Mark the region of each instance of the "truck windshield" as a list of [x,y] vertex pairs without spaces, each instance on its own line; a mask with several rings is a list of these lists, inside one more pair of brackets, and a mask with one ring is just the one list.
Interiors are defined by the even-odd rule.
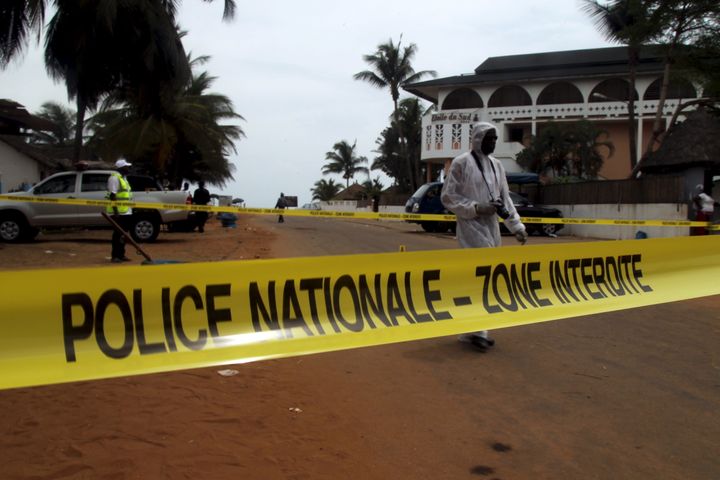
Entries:
[[422,198],[425,194],[432,184],[424,184],[411,196],[414,198]]

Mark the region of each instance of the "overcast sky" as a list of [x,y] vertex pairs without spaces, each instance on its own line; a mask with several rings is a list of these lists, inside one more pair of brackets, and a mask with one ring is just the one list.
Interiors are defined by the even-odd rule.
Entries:
[[[236,165],[235,179],[222,190],[212,186],[210,191],[244,198],[248,207],[273,207],[279,192],[297,196],[300,204],[311,201],[310,189],[321,177],[345,183],[339,176],[324,176],[320,173],[327,153],[338,140],[357,141],[358,151],[372,162],[377,137],[386,126],[393,107],[389,92],[352,79],[353,74],[368,68],[361,58],[392,37],[396,43],[401,33],[404,41],[415,43],[419,49],[413,63],[415,70],[437,70],[439,77],[470,73],[489,56],[604,47],[609,45],[596,31],[591,20],[580,10],[580,0],[451,0],[447,1],[367,0],[356,2],[321,0],[294,2],[237,0],[238,8],[234,21],[222,22],[222,0],[209,4],[196,0],[185,0],[180,8],[179,23],[189,32],[184,41],[187,52],[213,57],[205,67],[217,80],[212,91],[229,96],[245,121],[240,123],[247,136],[236,144],[238,153],[230,159]],[[68,102],[64,85],[51,82],[44,70],[41,49],[33,44],[26,54],[0,73],[0,97],[17,101],[36,112],[44,101]],[[387,188],[391,180],[380,176]],[[370,172],[374,179],[380,172]]]

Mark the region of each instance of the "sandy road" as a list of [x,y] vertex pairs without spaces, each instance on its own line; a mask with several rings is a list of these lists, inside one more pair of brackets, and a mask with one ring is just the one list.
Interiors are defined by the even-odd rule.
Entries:
[[[453,479],[458,478],[519,479],[715,479],[720,477],[720,415],[720,298],[710,298],[496,331],[497,347],[484,355],[450,337],[236,366],[239,375],[225,378],[215,368],[0,392],[0,459],[4,478],[45,479],[116,478],[312,479],[363,478]],[[453,238],[416,233],[414,226],[288,219],[278,226],[272,217],[258,217],[233,233],[211,228],[201,243],[189,233],[175,236],[152,248],[166,256],[207,260],[212,251],[230,258],[244,258],[396,251],[401,244],[410,249],[455,248]],[[47,250],[77,250],[74,240],[42,239],[40,243],[0,249],[0,259],[8,266],[25,255],[25,265]],[[107,244],[101,244],[89,265],[101,263]],[[75,255],[57,265],[80,262]],[[530,242],[570,240],[533,238]],[[95,248],[95,241],[85,240],[83,245]]]
[[[382,442],[382,464],[404,463],[411,473],[404,475],[399,467],[394,472],[404,478],[459,478],[471,474],[496,478],[719,478],[720,458],[713,453],[720,438],[720,418],[714,414],[720,406],[720,313],[720,298],[714,297],[494,332],[499,344],[492,353],[482,355],[448,338],[317,356],[332,360],[317,363],[313,357],[314,377],[335,376],[348,390],[348,409],[366,413],[358,419],[368,424],[373,438],[367,443]],[[273,230],[279,233],[272,252],[279,256],[381,252],[395,251],[400,243],[413,250],[456,248],[453,237],[420,233],[419,228],[390,223],[374,226],[369,222],[311,222],[293,218]],[[532,237],[529,243],[568,242],[576,239]],[[376,404],[376,411],[363,409],[366,404]],[[271,221],[264,217],[262,223],[273,229]],[[504,243],[513,244],[513,237],[504,237]],[[353,371],[350,380],[342,371]]]

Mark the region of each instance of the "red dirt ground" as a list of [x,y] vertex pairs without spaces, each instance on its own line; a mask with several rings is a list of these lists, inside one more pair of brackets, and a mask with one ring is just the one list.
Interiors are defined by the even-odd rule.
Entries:
[[[233,366],[239,374],[225,378],[215,368],[4,391],[0,391],[0,478],[35,480],[74,479],[336,479],[340,478],[635,479],[720,478],[719,435],[720,380],[718,376],[718,298],[665,305],[664,317],[687,318],[672,339],[656,332],[666,327],[656,309],[636,309],[627,318],[617,314],[497,331],[497,349],[486,356],[460,346],[454,339],[440,339]],[[148,249],[156,259],[199,261],[273,257],[276,234],[252,219],[244,219],[235,230],[222,229],[212,222],[202,237],[197,233],[165,235]],[[41,236],[38,242],[22,245],[0,245],[0,263],[2,270],[106,265],[110,248],[107,231],[59,233]]]

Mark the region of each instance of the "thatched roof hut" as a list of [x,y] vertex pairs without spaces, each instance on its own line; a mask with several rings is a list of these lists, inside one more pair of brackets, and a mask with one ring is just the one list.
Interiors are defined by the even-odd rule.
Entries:
[[347,188],[339,192],[332,200],[338,200],[336,201],[345,200],[343,201],[357,200],[362,198],[365,190],[363,186],[357,183],[354,183]]
[[687,115],[686,120],[671,127],[658,150],[650,154],[643,160],[639,170],[644,174],[658,174],[675,173],[693,168],[720,169],[720,118],[704,108],[700,108]]
[[20,104],[14,101],[6,99],[0,99],[0,133],[7,135],[19,135],[21,129],[30,129],[38,131],[51,131],[57,127],[54,123],[46,119],[31,114]]

